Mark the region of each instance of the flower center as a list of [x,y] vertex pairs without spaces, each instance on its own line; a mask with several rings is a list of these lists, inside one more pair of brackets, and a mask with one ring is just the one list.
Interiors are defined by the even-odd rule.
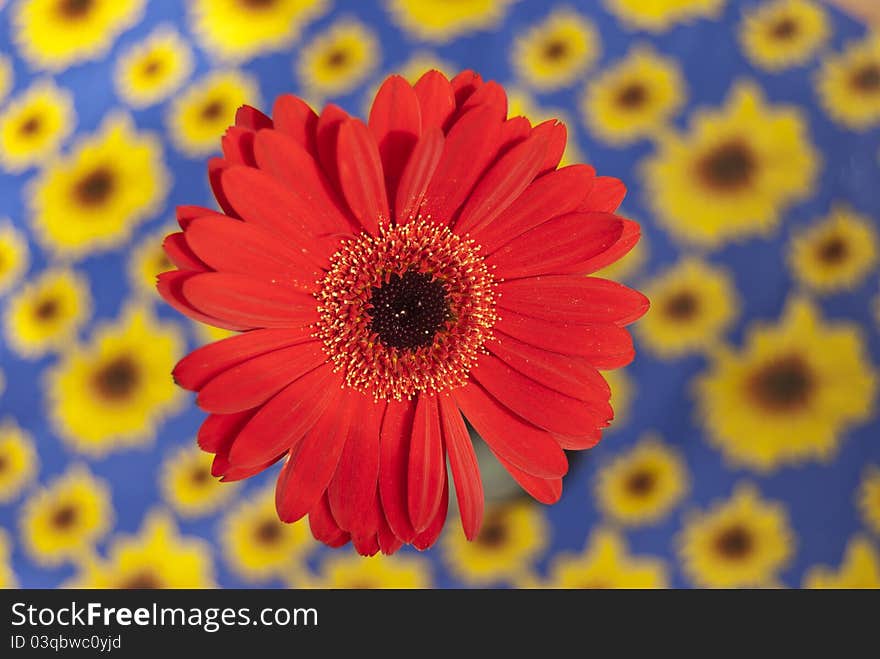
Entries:
[[699,308],[699,302],[697,297],[691,291],[679,291],[669,298],[664,307],[666,314],[671,318],[678,321],[685,321],[689,320],[695,316]]
[[134,361],[128,356],[121,356],[104,366],[95,374],[93,382],[96,389],[103,398],[115,401],[127,398],[137,385],[139,378],[138,368]]
[[819,259],[826,264],[835,265],[840,263],[845,260],[848,254],[848,247],[846,241],[839,236],[833,236],[827,240],[823,241],[819,247]]
[[439,392],[465,384],[468,373],[491,335],[495,320],[495,281],[473,242],[439,226],[417,218],[404,226],[381,226],[377,236],[364,235],[344,242],[331,259],[331,265],[317,292],[319,319],[316,333],[337,370],[343,372],[345,384],[372,397],[400,400],[421,391]]
[[65,504],[58,508],[51,517],[51,523],[57,530],[66,530],[72,527],[75,523],[78,517],[77,509],[72,504]]
[[348,62],[349,57],[347,52],[341,49],[335,49],[328,54],[326,58],[326,63],[329,68],[340,68]]
[[199,466],[193,467],[190,473],[190,480],[193,485],[199,487],[205,487],[212,479],[208,470],[199,464]]
[[737,524],[723,530],[718,536],[715,543],[718,552],[727,559],[740,560],[744,558],[751,552],[754,542],[752,535],[747,528]]
[[147,569],[143,569],[135,573],[120,583],[120,588],[125,589],[157,589],[162,587],[161,581],[153,572]]
[[756,164],[753,155],[747,145],[737,139],[716,147],[700,161],[699,169],[704,180],[712,187],[725,191],[735,190],[749,183]]
[[771,31],[772,36],[783,41],[793,38],[798,32],[798,25],[797,21],[790,17],[785,17],[775,23]]
[[151,77],[161,72],[162,66],[162,60],[155,56],[152,56],[143,61],[141,69],[144,76]]
[[105,167],[101,167],[94,170],[79,180],[75,189],[75,194],[80,203],[89,206],[94,206],[99,205],[107,199],[112,191],[114,186],[114,176],[111,170]]
[[639,497],[644,497],[654,489],[656,481],[655,475],[649,471],[643,469],[630,474],[626,481],[626,490],[632,495]]
[[256,527],[255,536],[258,543],[266,545],[271,545],[276,544],[281,540],[282,530],[280,523],[274,518],[268,518]]
[[276,4],[276,0],[239,0],[240,4],[247,9],[262,10],[270,8]]
[[559,39],[553,39],[545,44],[543,51],[545,58],[552,61],[557,61],[564,58],[568,53],[569,49],[567,43]]
[[856,71],[852,79],[853,86],[858,90],[869,93],[875,93],[880,91],[880,65],[874,63],[870,63]]
[[619,106],[628,109],[634,109],[639,107],[647,101],[648,95],[647,90],[643,84],[634,82],[627,85],[620,90],[617,96],[617,102]]
[[223,113],[224,105],[222,101],[216,99],[211,101],[210,101],[204,105],[201,111],[201,117],[205,120],[210,121],[219,119]]
[[807,402],[813,388],[813,377],[807,364],[798,355],[792,355],[771,362],[760,369],[751,377],[750,388],[754,398],[759,404],[772,411],[789,411],[802,406]]
[[42,124],[40,117],[37,115],[31,115],[19,125],[19,133],[24,136],[32,136],[40,131]]
[[484,524],[476,540],[477,543],[484,547],[491,548],[497,548],[503,546],[508,538],[508,527],[499,519],[491,520]]
[[61,0],[57,6],[59,12],[63,17],[73,19],[78,19],[82,18],[89,13],[93,4],[93,0]]
[[43,300],[35,307],[33,313],[36,320],[43,321],[49,321],[58,315],[60,308],[59,301],[54,298],[48,298]]
[[7,456],[0,454],[0,476],[2,476],[3,472],[6,471],[8,464]]

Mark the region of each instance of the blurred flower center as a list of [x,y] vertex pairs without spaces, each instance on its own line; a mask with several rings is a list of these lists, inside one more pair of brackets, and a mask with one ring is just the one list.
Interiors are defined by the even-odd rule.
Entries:
[[124,589],[154,589],[161,588],[162,584],[155,574],[151,571],[145,569],[135,573],[126,579],[122,580],[118,587]]
[[205,120],[210,121],[219,119],[223,114],[225,106],[221,100],[215,99],[205,104],[201,111],[201,117]]
[[59,301],[55,298],[48,298],[41,301],[34,309],[34,316],[37,320],[44,321],[48,321],[57,315],[60,310]]
[[728,559],[739,560],[744,558],[752,551],[754,542],[751,532],[743,526],[737,524],[724,529],[718,536],[716,540],[716,547],[718,552]]
[[78,182],[75,189],[76,198],[82,203],[91,206],[98,205],[105,201],[113,190],[114,186],[114,176],[110,169],[105,167],[101,167],[89,173]]
[[73,19],[78,19],[82,18],[92,10],[94,4],[93,0],[60,0],[57,6],[59,12],[63,17]]
[[211,480],[208,470],[201,466],[195,466],[190,473],[190,480],[195,485],[200,486],[208,484]]
[[112,400],[118,400],[128,397],[137,384],[139,377],[137,366],[129,356],[121,356],[100,368],[94,377],[94,384],[98,392],[102,397]]
[[267,518],[256,527],[255,535],[256,539],[260,544],[269,545],[275,544],[279,542],[282,536],[282,532],[280,524],[275,518]]
[[545,58],[549,60],[556,61],[562,59],[568,55],[569,49],[568,44],[563,41],[558,39],[554,39],[547,42],[544,47],[543,52]]
[[372,289],[369,306],[367,311],[371,318],[370,328],[387,347],[409,349],[431,345],[437,332],[443,328],[450,314],[445,288],[441,282],[428,273],[420,273],[414,270],[407,270],[402,277],[396,274],[391,275],[388,282]]
[[838,264],[845,260],[849,252],[848,246],[845,240],[839,236],[834,236],[822,242],[819,246],[819,259],[823,262],[831,265]]
[[277,4],[277,0],[238,0],[241,5],[246,8],[251,9],[260,10],[264,10],[270,8],[274,5]]
[[19,134],[26,136],[31,136],[39,132],[42,127],[42,122],[39,116],[35,115],[32,115],[19,125]]
[[146,76],[153,76],[159,73],[163,67],[162,61],[157,57],[150,57],[144,61],[141,67],[142,73]]
[[349,56],[347,52],[341,49],[336,49],[327,54],[326,61],[327,66],[334,68],[341,68],[348,62]]
[[51,519],[51,524],[57,529],[62,530],[66,530],[72,527],[75,523],[78,517],[78,512],[74,506],[70,504],[64,504],[55,511]]
[[799,30],[797,21],[790,17],[786,17],[776,22],[772,29],[772,35],[779,40],[788,40],[796,36]]
[[802,406],[807,400],[812,390],[812,375],[807,365],[797,354],[772,361],[756,372],[751,379],[751,391],[755,400],[764,407],[776,411],[786,411]]
[[644,496],[650,493],[655,488],[656,482],[655,474],[647,470],[643,469],[634,472],[627,478],[625,488],[631,494],[637,496]]
[[756,163],[752,153],[748,146],[739,140],[733,140],[717,147],[700,160],[699,169],[704,179],[710,186],[724,190],[730,190],[740,188],[750,181]]
[[488,548],[497,548],[505,544],[508,538],[508,529],[501,519],[488,519],[484,524],[476,540],[477,543]]
[[7,469],[8,465],[9,464],[6,456],[1,454],[0,455],[0,474],[1,476],[6,469]]
[[685,321],[690,319],[695,316],[699,308],[699,302],[697,297],[692,291],[680,291],[671,296],[667,301],[663,307],[668,317],[680,321]]
[[644,85],[638,82],[634,82],[627,85],[621,89],[617,96],[617,101],[619,106],[629,109],[633,109],[645,104],[648,98],[648,92]]
[[852,78],[853,86],[858,90],[869,93],[875,93],[880,91],[880,66],[876,63],[869,63],[856,71]]

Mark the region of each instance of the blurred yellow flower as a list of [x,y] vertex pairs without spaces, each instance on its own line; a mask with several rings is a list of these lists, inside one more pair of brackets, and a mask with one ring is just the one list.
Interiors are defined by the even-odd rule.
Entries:
[[100,58],[109,50],[117,37],[140,20],[146,0],[22,0],[13,7],[11,32],[21,54],[33,67],[58,71],[76,63]]
[[2,101],[7,95],[14,85],[14,73],[11,59],[0,54],[0,101]]
[[878,262],[878,244],[877,233],[871,220],[842,205],[836,205],[828,217],[819,223],[796,234],[792,241],[788,256],[791,267],[796,278],[805,285],[821,293],[829,293],[857,287]]
[[861,41],[850,43],[842,53],[824,58],[818,76],[818,90],[821,102],[832,119],[850,129],[863,131],[873,127],[880,123],[880,35],[871,35]]
[[731,463],[763,471],[808,460],[827,460],[833,456],[843,435],[850,426],[866,421],[871,414],[876,382],[859,327],[845,322],[826,324],[813,304],[802,298],[790,301],[780,323],[774,326],[759,323],[748,332],[745,347],[739,352],[726,348],[717,351],[709,368],[696,382],[698,413],[709,434],[709,439]]
[[181,536],[173,519],[167,512],[158,510],[148,513],[137,535],[118,535],[111,540],[107,560],[92,557],[82,563],[81,570],[68,586],[78,588],[142,589],[177,588],[211,588],[215,586],[214,568],[210,545],[200,538]]
[[18,584],[14,573],[12,569],[11,558],[11,542],[8,535],[4,529],[0,529],[0,589],[8,589],[17,588]]
[[793,106],[768,106],[759,88],[752,83],[740,83],[732,90],[724,107],[719,111],[696,112],[686,135],[671,131],[661,137],[656,153],[645,161],[642,168],[647,198],[652,203],[660,221],[680,240],[708,247],[718,246],[728,240],[768,234],[778,225],[782,211],[789,205],[811,194],[821,158],[809,140],[806,121],[799,109]]
[[646,557],[634,557],[629,554],[623,535],[608,529],[597,529],[592,532],[583,553],[579,555],[564,553],[557,554],[550,562],[548,587],[575,589],[652,589],[668,587],[667,569],[663,561],[659,559]]
[[642,289],[651,301],[651,310],[635,327],[638,338],[646,348],[664,358],[674,358],[712,348],[731,325],[739,313],[739,302],[735,284],[730,274],[723,268],[693,257],[686,257],[646,283]]
[[526,499],[519,499],[506,503],[494,504],[487,508],[480,533],[474,541],[468,541],[459,527],[448,529],[441,538],[443,557],[451,572],[463,582],[470,585],[484,586],[518,579],[529,572],[548,544],[549,527],[539,506]]
[[354,19],[343,18],[338,20],[325,31],[315,36],[302,50],[296,59],[295,65],[297,76],[306,93],[312,97],[337,96],[347,94],[364,81],[377,69],[380,57],[380,48],[378,40],[372,30],[366,25]]
[[682,499],[688,488],[688,477],[686,464],[678,452],[665,444],[655,435],[646,435],[631,449],[618,455],[598,472],[595,488],[598,508],[610,519],[620,524],[636,526],[655,523],[665,518]]
[[31,495],[22,506],[20,513],[21,539],[25,549],[32,559],[40,565],[53,566],[86,555],[92,548],[109,530],[113,522],[114,514],[110,497],[110,488],[104,480],[94,477],[85,465],[73,465],[64,473]]
[[211,475],[212,455],[204,452],[194,443],[180,447],[167,456],[160,470],[160,488],[163,498],[173,510],[183,517],[192,518],[207,515],[219,509],[237,489],[237,483],[222,483]]
[[559,167],[563,167],[581,162],[583,157],[578,148],[576,135],[574,131],[574,124],[570,119],[565,111],[555,108],[540,107],[534,97],[527,91],[520,87],[508,87],[507,91],[508,105],[508,118],[519,116],[527,118],[534,126],[546,121],[555,119],[566,125],[567,141]]
[[774,72],[807,63],[830,38],[830,28],[825,12],[819,4],[810,0],[773,0],[746,11],[739,33],[745,55],[758,67]]
[[168,174],[162,160],[161,142],[154,134],[137,133],[130,117],[114,113],[105,119],[97,133],[81,139],[70,154],[60,157],[40,173],[33,185],[29,199],[34,231],[45,247],[59,256],[79,257],[93,251],[109,249],[128,239],[134,226],[148,217],[164,201],[168,184]]
[[18,426],[12,418],[5,418],[0,421],[0,503],[8,503],[14,500],[35,478],[39,465],[39,461],[34,442],[30,434]]
[[47,391],[51,418],[59,435],[77,451],[96,456],[153,440],[156,425],[183,402],[182,392],[173,383],[171,372],[176,362],[182,355],[184,343],[177,325],[157,321],[148,308],[132,306],[125,310],[118,322],[99,325],[86,345],[73,347],[63,355],[62,361],[50,370]]
[[876,465],[870,465],[866,468],[862,482],[858,491],[858,507],[865,524],[869,528],[875,533],[880,534],[880,468]]
[[244,580],[255,583],[264,582],[271,579],[289,577],[300,573],[305,556],[317,546],[310,533],[308,521],[304,520],[291,524],[281,522],[276,511],[274,489],[270,487],[244,497],[224,518],[220,531],[220,542],[226,562],[233,571]]
[[650,136],[667,125],[685,104],[686,85],[676,62],[653,51],[650,47],[638,46],[629,51],[626,57],[594,77],[587,85],[581,104],[585,124],[590,132],[605,141],[614,144],[624,144]]
[[386,0],[388,10],[394,22],[413,37],[420,40],[436,42],[446,42],[463,35],[492,28],[502,20],[508,8],[519,0],[457,0],[453,3],[446,0]]
[[610,403],[614,412],[614,418],[607,431],[612,431],[621,427],[627,423],[633,395],[634,384],[631,379],[627,374],[624,368],[607,371],[602,371],[602,375],[610,387],[611,393]]
[[244,104],[256,106],[260,104],[259,88],[255,77],[241,72],[229,70],[211,72],[189,86],[173,100],[168,119],[169,136],[179,151],[190,157],[202,157],[219,151],[221,138],[227,128],[233,124],[237,109]]
[[567,87],[578,81],[599,57],[601,46],[598,32],[589,20],[575,11],[565,7],[555,9],[542,21],[517,38],[512,51],[513,66],[518,76],[529,86],[546,91]]
[[741,484],[735,490],[731,498],[714,504],[705,512],[693,512],[686,517],[683,529],[677,538],[678,548],[684,571],[695,585],[708,588],[770,587],[776,585],[779,573],[788,563],[794,552],[794,539],[786,510],[780,503],[763,500],[754,486]]
[[188,3],[192,29],[204,47],[223,60],[245,60],[260,54],[284,49],[297,39],[307,24],[325,13],[330,5],[329,0],[194,0]]
[[215,327],[204,323],[193,323],[196,332],[199,345],[210,343],[224,339],[239,333],[234,331]]
[[155,28],[148,37],[128,48],[116,61],[114,80],[117,93],[128,104],[137,108],[147,107],[163,100],[180,87],[193,71],[193,55],[188,43],[173,26],[163,24]]
[[174,266],[168,258],[163,248],[163,242],[165,237],[179,229],[174,225],[169,224],[144,236],[132,249],[129,256],[128,271],[129,279],[134,292],[147,298],[157,296],[156,283],[158,274],[174,269]]
[[368,589],[424,589],[432,587],[430,563],[423,557],[411,554],[398,554],[391,556],[377,555],[370,557],[363,557],[356,555],[337,554],[329,554],[320,566],[320,574],[306,579],[304,586],[315,588]]
[[659,32],[664,31],[676,24],[690,21],[699,18],[716,18],[720,15],[726,0],[604,0],[605,7],[619,19],[625,28],[636,30],[645,30],[653,32]]
[[91,297],[88,280],[82,275],[68,268],[52,268],[29,280],[10,300],[4,315],[4,327],[7,344],[17,353],[25,357],[38,357],[50,351],[62,349],[76,339],[77,333],[87,321],[91,312]]
[[0,218],[0,294],[3,294],[15,286],[20,278],[27,270],[30,262],[27,238],[6,218]]
[[37,80],[26,90],[9,101],[0,114],[0,167],[14,173],[21,172],[32,166],[40,164],[57,151],[63,142],[73,131],[75,123],[75,114],[72,96],[68,91],[57,87],[52,80]]
[[838,570],[823,566],[815,566],[808,570],[804,578],[804,587],[816,589],[880,589],[880,554],[866,537],[860,536],[855,536],[848,542],[843,562]]

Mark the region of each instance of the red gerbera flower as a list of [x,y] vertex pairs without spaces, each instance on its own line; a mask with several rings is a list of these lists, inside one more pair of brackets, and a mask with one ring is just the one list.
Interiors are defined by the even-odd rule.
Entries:
[[446,519],[448,458],[466,536],[478,534],[484,509],[481,480],[465,417],[516,481],[537,500],[549,504],[560,498],[567,451],[593,447],[612,417],[608,387],[598,370],[624,366],[635,355],[626,326],[647,311],[646,297],[615,282],[585,276],[620,258],[639,240],[639,225],[614,215],[626,189],[617,179],[598,177],[589,165],[558,166],[566,141],[565,126],[554,120],[532,127],[524,117],[508,118],[505,90],[468,70],[451,81],[431,70],[412,86],[396,75],[381,86],[366,124],[329,104],[318,117],[302,100],[288,94],[276,100],[271,118],[245,105],[222,140],[224,157],[209,162],[209,178],[223,214],[199,207],[179,207],[181,231],[166,238],[165,249],[178,270],[161,274],[158,289],[172,306],[196,320],[242,333],[196,350],[178,364],[173,374],[180,385],[198,393],[197,404],[209,414],[198,433],[199,446],[215,455],[212,472],[224,480],[244,479],[283,459],[275,492],[280,519],[291,523],[308,514],[313,536],[333,547],[352,541],[360,554],[393,553],[405,542],[424,550],[435,542]]

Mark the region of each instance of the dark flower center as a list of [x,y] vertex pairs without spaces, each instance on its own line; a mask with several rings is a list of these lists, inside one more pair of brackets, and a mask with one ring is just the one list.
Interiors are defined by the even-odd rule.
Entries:
[[110,400],[120,400],[128,397],[137,385],[139,378],[138,368],[134,361],[128,356],[121,356],[102,367],[94,376],[94,384],[99,394],[103,397]]
[[145,569],[137,572],[120,583],[119,587],[123,589],[157,589],[163,587],[160,579],[150,570]]
[[199,486],[207,484],[211,479],[209,471],[201,466],[194,467],[190,473],[190,479],[193,484]]
[[875,93],[880,91],[880,64],[874,63],[870,63],[860,69],[853,75],[852,82],[854,87],[861,91],[869,93]]
[[788,411],[803,406],[807,401],[813,389],[813,377],[807,364],[797,354],[772,361],[756,372],[751,379],[750,388],[756,401],[767,409],[774,411]]
[[799,29],[797,21],[790,17],[785,17],[774,25],[771,32],[774,37],[780,40],[788,40],[794,37],[798,33]]
[[209,121],[218,119],[222,116],[224,109],[224,104],[221,100],[215,99],[206,104],[201,111],[201,117],[205,120]]
[[239,0],[240,4],[246,8],[260,10],[269,8],[276,4],[276,0]]
[[27,136],[31,136],[35,134],[40,130],[42,123],[39,116],[33,115],[20,124],[19,129],[20,134]]
[[831,265],[838,264],[845,260],[848,254],[848,244],[839,236],[834,236],[820,243],[818,253],[819,259],[823,262]]
[[504,545],[508,538],[508,529],[501,519],[493,519],[486,522],[483,526],[476,540],[477,543],[488,548],[497,548]]
[[328,54],[326,58],[326,65],[332,68],[340,68],[348,62],[349,56],[347,52],[341,49],[335,49]]
[[654,474],[647,470],[638,470],[629,475],[626,481],[626,490],[631,494],[635,496],[642,497],[650,493],[655,488],[656,482],[656,478]]
[[68,529],[74,525],[78,517],[78,512],[75,507],[69,504],[65,504],[56,510],[52,516],[51,523],[56,529],[63,530]]
[[549,41],[544,45],[543,53],[546,59],[553,60],[559,60],[565,57],[569,51],[568,45],[563,41],[557,39],[555,40]]
[[756,165],[754,157],[747,145],[736,140],[718,146],[700,161],[699,170],[704,180],[712,187],[725,191],[735,190],[749,183]]
[[60,306],[58,300],[54,298],[49,298],[40,302],[34,309],[34,316],[37,320],[44,321],[48,321],[54,318],[60,310]]
[[282,528],[279,522],[274,519],[268,518],[256,527],[255,535],[256,539],[260,544],[269,545],[275,544],[282,538]]
[[446,291],[441,281],[434,278],[431,274],[408,270],[403,275],[391,274],[385,283],[378,287],[372,287],[368,312],[371,318],[370,330],[378,335],[380,341],[388,347],[409,350],[432,345],[436,334],[444,327],[450,315]]
[[648,98],[648,92],[644,85],[637,83],[631,83],[621,89],[617,96],[617,102],[619,106],[629,109],[634,109],[644,104]]
[[160,59],[156,57],[151,57],[144,61],[141,67],[142,73],[147,76],[153,76],[160,72],[163,67]]
[[63,17],[74,19],[80,19],[89,13],[93,5],[93,0],[60,0],[57,6],[60,13]]
[[664,309],[668,317],[678,321],[685,321],[690,319],[695,316],[699,308],[699,301],[696,295],[689,291],[680,291],[671,296],[665,304]]
[[7,459],[5,455],[0,455],[0,474],[1,474],[7,469],[8,463]]
[[114,187],[114,177],[113,172],[108,168],[102,167],[92,171],[78,182],[75,189],[75,194],[80,203],[91,206],[95,206],[104,202],[110,195]]
[[740,560],[746,557],[752,551],[754,543],[754,539],[750,531],[746,528],[740,525],[734,525],[720,532],[716,540],[716,548],[719,553],[727,559]]

